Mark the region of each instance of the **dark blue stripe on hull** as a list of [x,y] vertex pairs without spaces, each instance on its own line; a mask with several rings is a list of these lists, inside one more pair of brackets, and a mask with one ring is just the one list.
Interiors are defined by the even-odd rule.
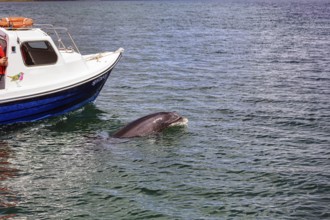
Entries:
[[0,104],[0,124],[8,124],[20,122],[27,122],[34,121],[50,117],[55,116],[61,115],[66,113],[80,108],[86,104],[95,100],[105,83],[111,71],[111,69],[106,73],[93,80],[86,82],[83,84],[65,90],[52,93],[53,94],[42,95],[38,97],[30,98],[24,100],[14,101],[4,104]]

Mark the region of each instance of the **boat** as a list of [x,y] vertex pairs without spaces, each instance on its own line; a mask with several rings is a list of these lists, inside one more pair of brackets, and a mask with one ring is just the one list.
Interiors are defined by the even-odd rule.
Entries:
[[76,110],[81,108],[88,103],[94,102],[107,80],[111,72],[119,61],[124,50],[121,48],[112,52],[104,52],[86,55],[82,55],[67,28],[53,26],[49,24],[43,25],[34,24],[29,19],[28,26],[25,18],[20,20],[15,20],[15,25],[10,25],[10,21],[4,24],[0,28],[0,46],[8,60],[8,64],[4,69],[3,73],[0,72],[0,125],[27,122],[32,122],[43,119],[62,115]]

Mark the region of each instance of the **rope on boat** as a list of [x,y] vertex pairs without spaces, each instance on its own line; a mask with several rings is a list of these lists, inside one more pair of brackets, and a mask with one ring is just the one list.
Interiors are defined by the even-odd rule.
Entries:
[[[104,53],[100,53],[98,54],[93,56],[86,59],[84,60],[88,61],[97,60],[95,61],[99,62],[99,59],[104,58],[102,57],[108,56],[103,54]],[[111,54],[107,54],[109,55]]]
[[104,57],[112,55],[114,53],[120,53],[124,52],[124,49],[122,48],[120,48],[114,52],[110,53],[100,53],[90,57],[89,57],[84,60],[89,61],[96,60],[97,62],[101,62],[98,60]]

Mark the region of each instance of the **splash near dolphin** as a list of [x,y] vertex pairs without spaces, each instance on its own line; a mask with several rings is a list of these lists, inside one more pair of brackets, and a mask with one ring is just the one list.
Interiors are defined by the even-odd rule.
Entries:
[[128,124],[117,132],[113,134],[113,137],[118,138],[124,138],[139,137],[146,136],[163,131],[165,129],[172,126],[182,126],[188,124],[188,119],[179,115],[175,112],[158,112],[140,118]]

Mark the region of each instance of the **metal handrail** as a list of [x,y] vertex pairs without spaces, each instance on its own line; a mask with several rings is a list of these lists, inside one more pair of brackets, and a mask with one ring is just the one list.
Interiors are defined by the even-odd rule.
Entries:
[[[55,27],[51,24],[34,24],[34,26],[38,26],[42,29],[45,30],[52,30],[56,36],[58,40],[59,44],[59,49],[64,49],[66,50],[68,49],[63,42],[58,31],[63,31],[67,34],[71,41],[76,51],[80,54],[80,52],[75,42],[72,37],[67,28],[63,27]],[[62,48],[61,47],[62,45]]]

